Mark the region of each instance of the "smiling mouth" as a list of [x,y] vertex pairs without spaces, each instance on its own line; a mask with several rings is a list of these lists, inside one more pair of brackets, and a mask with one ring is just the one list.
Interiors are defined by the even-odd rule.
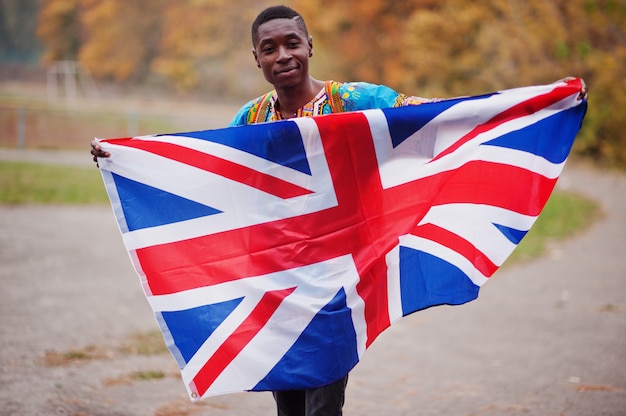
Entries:
[[285,68],[280,70],[276,72],[279,75],[289,73],[297,69],[297,67],[292,67],[288,68]]

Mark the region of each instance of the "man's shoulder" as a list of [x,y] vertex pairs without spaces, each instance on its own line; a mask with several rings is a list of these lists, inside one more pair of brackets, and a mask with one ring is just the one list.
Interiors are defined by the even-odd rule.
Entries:
[[261,103],[265,100],[269,99],[273,95],[274,91],[271,91],[267,93],[253,99],[249,101],[240,108],[233,119],[229,124],[229,128],[230,127],[249,124],[249,116],[250,112],[259,107]]
[[251,101],[242,106],[235,115],[228,125],[228,127],[231,127],[243,125],[247,124],[246,122],[248,113],[253,104],[254,100],[251,100]]
[[339,89],[340,96],[344,102],[344,106],[347,111],[363,110],[368,109],[392,107],[399,94],[392,89],[384,85],[376,84],[360,81],[355,82],[346,82],[342,84]]
[[384,85],[363,81],[347,81],[349,82],[345,82],[341,83],[342,87],[345,88],[350,88],[371,89],[378,89],[383,88],[385,89],[390,88]]

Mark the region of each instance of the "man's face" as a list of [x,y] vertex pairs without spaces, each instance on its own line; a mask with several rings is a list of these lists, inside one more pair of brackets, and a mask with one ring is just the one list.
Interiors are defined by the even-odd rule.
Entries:
[[298,26],[294,19],[273,19],[259,26],[258,31],[258,39],[253,51],[257,64],[262,70],[266,80],[277,88],[291,88],[300,85],[308,79],[308,60],[312,53],[312,40]]

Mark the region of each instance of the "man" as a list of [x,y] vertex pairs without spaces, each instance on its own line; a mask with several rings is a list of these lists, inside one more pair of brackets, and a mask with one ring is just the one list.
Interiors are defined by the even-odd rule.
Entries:
[[[297,117],[312,116],[340,112],[394,107],[417,104],[430,101],[419,97],[408,97],[382,85],[375,85],[362,82],[344,83],[317,80],[309,74],[309,60],[313,55],[313,42],[309,34],[304,20],[300,14],[290,8],[283,6],[275,6],[264,10],[257,17],[252,26],[253,55],[257,65],[261,69],[266,80],[273,86],[274,90],[245,104],[238,112],[229,125],[234,126],[275,121]],[[305,390],[282,391],[273,393],[277,406],[279,416],[326,416],[341,415],[344,401],[348,375],[326,386]],[[91,153],[97,163],[97,157],[110,157],[109,153],[102,151],[96,142],[93,142]],[[586,87],[581,93],[581,99],[586,92]]]
[[421,103],[429,100],[416,97],[410,97],[400,94],[385,86],[369,84],[361,82],[344,84],[332,81],[321,81],[310,76],[308,63],[313,54],[313,42],[302,16],[294,10],[284,6],[275,6],[262,11],[257,17],[252,26],[253,55],[257,65],[262,71],[267,81],[274,86],[275,90],[251,101],[242,107],[230,124],[232,126],[279,120],[305,116],[314,116],[331,113],[393,107]]
[[[266,79],[275,89],[271,92],[249,102],[240,109],[228,126],[234,126],[274,121],[304,116],[309,117],[338,112],[394,107],[417,104],[430,101],[419,97],[408,97],[382,85],[376,85],[362,82],[342,83],[331,81],[320,81],[310,76],[308,62],[313,55],[313,42],[302,16],[294,10],[285,6],[275,6],[266,9],[259,14],[252,25],[252,52],[257,65],[262,71]],[[110,157],[109,153],[101,150],[98,144],[94,140],[91,152],[95,163],[99,157]]]
[[[323,82],[312,77],[309,73],[309,60],[313,55],[313,44],[304,20],[300,14],[290,8],[283,6],[275,6],[262,11],[255,20],[252,26],[253,55],[257,65],[262,71],[267,81],[274,87],[273,91],[245,104],[231,121],[230,126],[234,126],[279,120],[305,116],[314,116],[339,112],[394,107],[419,103],[428,101],[417,97],[408,97],[384,86],[365,83],[342,83],[331,81]],[[279,416],[327,416],[342,415],[348,374],[331,384],[313,389],[273,392]],[[101,150],[98,144],[94,141],[91,152],[97,164],[97,157],[110,157],[109,153]]]
[[[274,90],[249,102],[240,109],[229,125],[234,126],[274,121],[305,116],[309,117],[338,112],[394,107],[421,103],[428,100],[416,97],[409,97],[398,93],[387,87],[360,82],[344,83],[317,80],[309,74],[309,60],[313,55],[313,41],[309,34],[304,20],[299,13],[285,6],[275,6],[264,10],[257,17],[252,26],[252,52],[257,65],[261,69],[266,80],[273,86]],[[348,375],[331,384],[314,389],[273,392],[279,416],[326,416],[341,415]]]
[[[343,83],[317,80],[309,74],[309,60],[313,55],[313,42],[302,16],[290,8],[283,6],[275,6],[266,9],[259,14],[252,25],[252,52],[257,65],[261,69],[266,80],[274,87],[273,91],[249,102],[240,109],[229,125],[234,126],[287,119],[296,117],[311,116],[340,112],[393,107],[421,103],[428,100],[416,97],[409,97],[398,93],[387,87],[360,82],[352,83]],[[331,384],[313,389],[273,392],[279,416],[327,416],[342,415],[348,374]],[[109,153],[101,150],[98,144],[94,141],[91,152],[97,164],[97,157],[110,157]]]

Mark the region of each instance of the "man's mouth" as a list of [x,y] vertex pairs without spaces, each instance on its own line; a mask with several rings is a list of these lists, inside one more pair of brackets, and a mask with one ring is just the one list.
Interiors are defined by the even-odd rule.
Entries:
[[281,74],[286,74],[296,70],[298,68],[295,66],[292,67],[284,68],[277,71],[276,73],[280,75]]

